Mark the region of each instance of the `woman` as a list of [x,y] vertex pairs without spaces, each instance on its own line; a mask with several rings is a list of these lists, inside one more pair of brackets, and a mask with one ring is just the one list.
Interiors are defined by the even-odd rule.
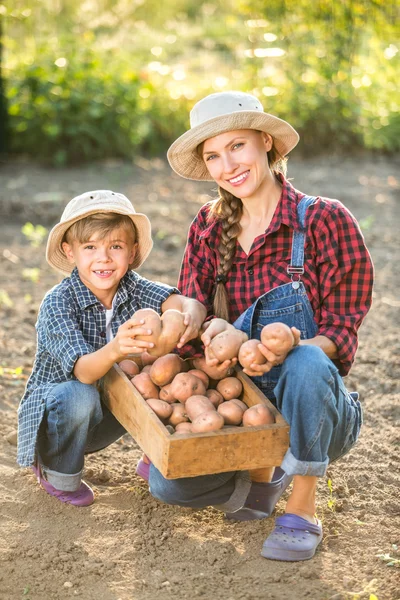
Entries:
[[[258,345],[268,362],[264,365],[253,364],[247,372],[259,387],[276,405],[290,425],[290,447],[271,481],[271,472],[231,473],[168,481],[151,465],[149,482],[151,493],[165,502],[194,507],[215,506],[228,513],[228,517],[244,520],[269,516],[282,493],[293,478],[293,488],[287,502],[285,514],[277,519],[275,528],[263,545],[262,555],[271,559],[295,561],[311,558],[322,538],[322,525],[315,517],[317,478],[325,475],[328,464],[348,452],[357,440],[362,420],[361,408],[356,394],[349,394],[341,377],[347,374],[353,362],[357,346],[357,331],[371,304],[373,267],[360,230],[352,214],[339,201],[306,196],[292,187],[285,177],[285,157],[298,142],[298,134],[289,124],[265,112],[258,98],[241,92],[223,92],[208,96],[196,104],[191,113],[191,129],[174,142],[168,152],[168,159],[174,171],[185,178],[216,181],[220,198],[203,206],[191,225],[179,282],[181,292],[206,304],[209,317],[221,317],[254,338],[260,339],[260,331],[265,324],[279,320],[295,328],[294,348],[285,356],[275,356],[266,346]],[[206,350],[211,340],[225,325],[221,319],[212,319],[202,337]],[[226,362],[219,367],[225,369],[233,364]]]

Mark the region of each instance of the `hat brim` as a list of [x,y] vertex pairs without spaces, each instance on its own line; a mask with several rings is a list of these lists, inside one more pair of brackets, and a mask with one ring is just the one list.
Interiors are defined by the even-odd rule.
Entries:
[[285,121],[268,113],[256,111],[239,111],[216,117],[190,129],[178,138],[170,147],[167,154],[169,164],[176,173],[185,178],[195,180],[213,181],[202,158],[197,154],[197,147],[206,140],[231,130],[252,129],[262,131],[271,135],[276,149],[282,157],[286,156],[297,144],[299,140],[299,135],[291,125]]
[[151,236],[151,225],[147,216],[141,213],[132,213],[120,207],[113,207],[109,209],[102,207],[84,213],[69,220],[56,224],[50,232],[47,243],[46,254],[46,260],[51,266],[66,275],[69,275],[75,266],[69,262],[61,246],[64,236],[68,228],[76,222],[91,215],[100,213],[115,213],[125,215],[130,217],[136,229],[138,247],[133,262],[129,265],[129,269],[138,268],[145,260],[151,251],[153,244]]

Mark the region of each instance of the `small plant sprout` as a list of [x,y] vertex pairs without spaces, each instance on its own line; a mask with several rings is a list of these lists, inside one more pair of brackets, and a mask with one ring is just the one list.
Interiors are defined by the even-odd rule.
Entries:
[[333,498],[333,489],[332,480],[330,479],[328,479],[327,484],[329,491],[329,498],[327,502],[329,508],[333,513],[336,501],[336,500],[337,499]]
[[23,234],[28,240],[32,246],[36,248],[40,246],[43,242],[47,234],[48,230],[40,224],[35,226],[31,223],[27,221],[21,230]]
[[[375,555],[379,558],[384,562],[386,563],[386,566],[391,567],[395,567],[400,568],[400,558],[393,556],[389,553],[384,553],[386,554],[381,554]],[[400,554],[399,549],[397,545],[396,544],[392,544],[392,554],[396,554],[398,557]]]
[[3,306],[7,308],[11,308],[15,305],[7,292],[7,291],[0,289],[0,306]]

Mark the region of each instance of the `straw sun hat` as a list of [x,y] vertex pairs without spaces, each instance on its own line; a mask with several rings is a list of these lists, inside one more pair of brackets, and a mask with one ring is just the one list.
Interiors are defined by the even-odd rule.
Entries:
[[65,274],[70,274],[73,269],[73,265],[69,263],[61,245],[66,231],[74,223],[88,216],[98,213],[115,213],[129,216],[136,227],[138,247],[133,261],[129,268],[131,269],[139,267],[148,256],[153,246],[150,221],[146,215],[140,213],[136,213],[131,203],[125,195],[107,190],[97,190],[91,192],[87,192],[72,199],[65,208],[60,221],[50,232],[47,244],[46,255],[47,262],[53,267]]
[[177,139],[170,147],[167,154],[170,165],[175,172],[185,178],[196,180],[202,180],[213,181],[202,158],[197,154],[197,147],[206,140],[225,132],[243,129],[252,129],[262,131],[272,136],[276,150],[283,156],[287,154],[295,147],[299,140],[299,135],[291,125],[275,116],[264,112],[261,102],[253,95],[237,91],[231,91],[212,94],[199,101],[192,109],[190,115],[190,129]]

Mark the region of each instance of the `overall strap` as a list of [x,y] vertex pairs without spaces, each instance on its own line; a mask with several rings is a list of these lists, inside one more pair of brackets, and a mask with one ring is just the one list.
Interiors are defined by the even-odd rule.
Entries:
[[294,230],[292,240],[291,264],[287,268],[288,273],[293,279],[293,275],[298,275],[299,279],[304,272],[304,257],[305,235],[305,217],[308,206],[309,206],[315,202],[316,198],[311,196],[304,196],[297,206],[298,219],[301,229],[299,230]]

